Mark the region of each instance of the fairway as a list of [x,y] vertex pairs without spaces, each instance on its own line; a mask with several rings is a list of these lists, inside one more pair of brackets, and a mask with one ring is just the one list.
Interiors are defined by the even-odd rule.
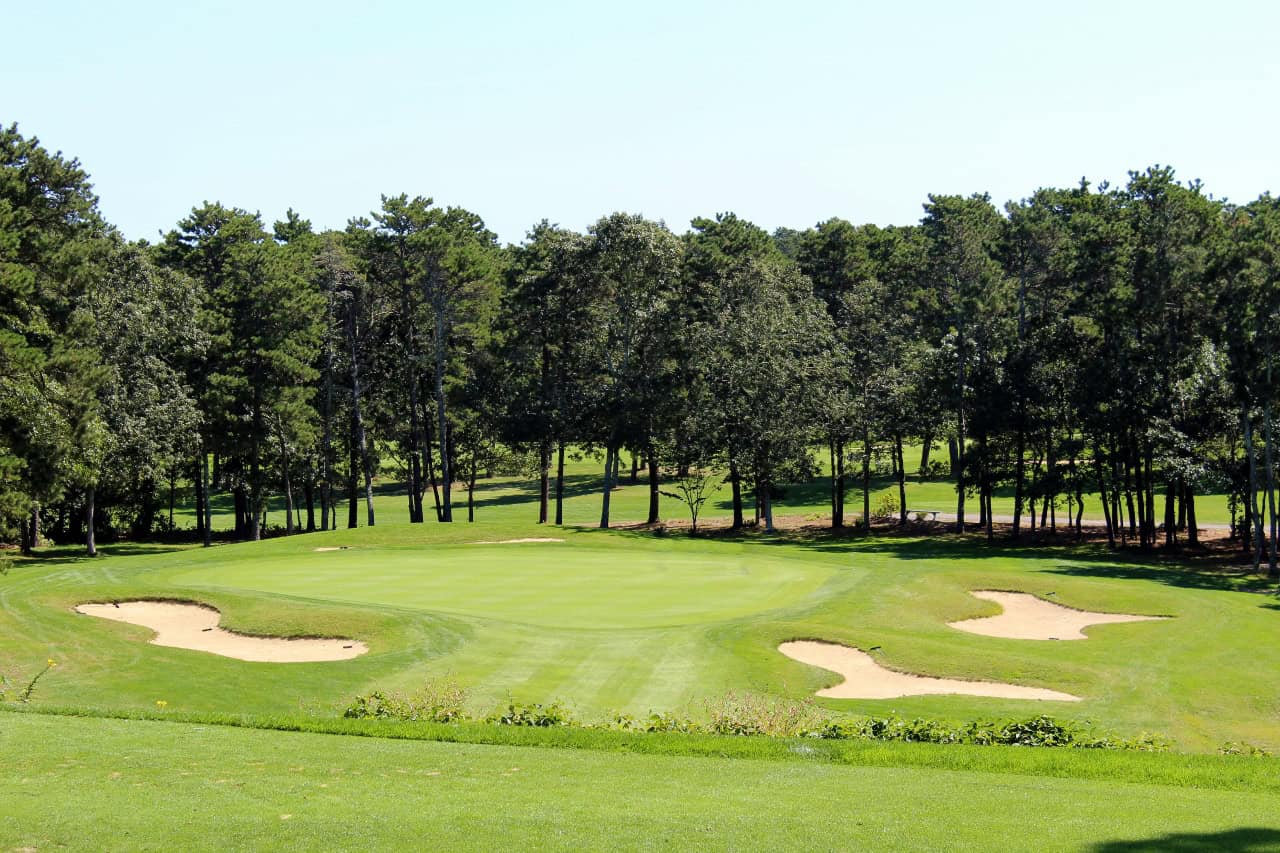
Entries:
[[296,554],[175,573],[173,583],[194,588],[248,590],[298,597],[391,606],[558,628],[611,629],[668,627],[733,619],[792,605],[814,592],[832,573],[830,565],[725,552],[718,558],[682,554],[678,549],[623,549],[554,543],[444,545],[432,549],[360,547],[328,552]]
[[[479,522],[474,525],[392,525],[193,550],[125,548],[96,560],[51,558],[19,563],[0,586],[0,653],[14,684],[52,657],[60,665],[40,680],[34,703],[144,709],[163,699],[174,711],[335,714],[369,690],[412,692],[429,680],[450,679],[466,690],[469,713],[483,716],[510,702],[560,702],[585,722],[661,711],[705,719],[709,704],[733,690],[815,702],[830,712],[966,720],[1047,713],[1080,719],[1130,738],[1146,731],[1167,738],[1181,750],[1212,751],[1229,741],[1280,747],[1280,648],[1269,642],[1276,616],[1270,599],[1232,580],[1179,567],[1123,563],[1089,546],[1054,553],[955,541],[786,537],[702,538],[621,531],[557,530],[564,542],[479,545],[474,542],[545,536],[548,528]],[[353,659],[281,666],[150,644],[151,630],[74,613],[83,602],[149,598],[198,601],[220,610],[219,628],[252,634],[351,638],[370,650]],[[814,640],[863,650],[875,667],[910,675],[1018,686],[1018,696],[1069,694],[1080,702],[947,694],[842,699],[837,672],[787,658],[778,646],[791,640]],[[1089,625],[1084,641],[1063,642],[973,634],[948,624],[998,614],[1001,606],[972,595],[979,590],[1016,590],[1076,611],[1171,618]]]
[[297,849],[302,850],[440,849],[485,850],[500,846],[528,849],[649,849],[716,850],[775,849],[1000,850],[1022,851],[1167,849],[1181,841],[1187,850],[1275,849],[1280,840],[1274,817],[1280,801],[1276,794],[961,770],[843,766],[801,760],[779,761],[634,755],[579,750],[416,742],[244,730],[182,724],[70,719],[8,714],[0,717],[0,784],[8,794],[0,819],[0,842],[6,849],[135,850]]

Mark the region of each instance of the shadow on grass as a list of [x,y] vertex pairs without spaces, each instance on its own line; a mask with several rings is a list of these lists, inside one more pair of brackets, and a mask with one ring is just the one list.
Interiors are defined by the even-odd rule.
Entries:
[[1099,577],[1154,581],[1177,587],[1224,591],[1263,592],[1275,586],[1254,574],[1251,569],[1224,571],[1195,570],[1164,565],[1155,566],[1113,562],[1099,565],[1062,565],[1045,571],[1068,576]]
[[[785,546],[836,555],[888,555],[900,560],[959,561],[974,564],[993,559],[1029,559],[1041,561],[1037,571],[1070,576],[1153,581],[1174,587],[1220,591],[1266,592],[1275,589],[1276,584],[1254,574],[1251,567],[1231,567],[1219,565],[1189,565],[1177,556],[1110,550],[1105,543],[1064,541],[1046,545],[999,540],[989,543],[979,536],[958,537],[936,530],[877,531],[869,535],[854,527],[836,531],[823,527],[780,530],[770,533],[750,527],[739,530],[709,529],[695,538],[706,543],[752,543],[764,546]],[[658,536],[689,538],[688,530],[660,530],[644,527],[614,530],[619,535],[647,538]],[[1280,609],[1280,603],[1261,605]]]
[[1169,853],[1217,853],[1221,851],[1237,851],[1244,853],[1280,850],[1280,830],[1261,827],[1246,827],[1211,833],[1174,833],[1152,838],[1133,840],[1118,840],[1099,843],[1090,848],[1097,853],[1135,853],[1139,851],[1165,851]]
[[[160,554],[191,549],[191,544],[132,542],[125,541],[98,545],[97,550],[100,557],[124,557],[148,554]],[[39,549],[28,559],[35,564],[55,566],[81,562],[90,559],[86,556],[83,546],[75,545],[61,545],[43,549]]]

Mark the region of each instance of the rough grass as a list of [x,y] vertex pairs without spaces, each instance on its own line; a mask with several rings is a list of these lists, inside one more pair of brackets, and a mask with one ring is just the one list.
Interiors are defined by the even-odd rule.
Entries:
[[0,816],[0,844],[9,849],[131,850],[322,849],[718,849],[1069,850],[1121,851],[1147,849],[1271,849],[1280,844],[1276,793],[1228,791],[1132,782],[1058,778],[986,770],[850,765],[807,759],[776,761],[357,738],[200,725],[6,714],[0,720],[0,790],[7,792]]

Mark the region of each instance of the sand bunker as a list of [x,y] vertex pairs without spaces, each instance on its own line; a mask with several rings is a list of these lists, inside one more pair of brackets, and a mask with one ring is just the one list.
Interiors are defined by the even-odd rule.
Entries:
[[920,676],[893,671],[880,666],[871,656],[860,650],[839,644],[814,641],[792,641],[781,644],[778,648],[781,653],[794,660],[834,672],[844,677],[842,683],[817,691],[819,697],[862,699],[884,699],[918,695],[953,694],[1000,698],[1065,701],[1079,701],[1079,697],[1053,690],[990,682],[971,681]]
[[565,541],[561,538],[530,537],[532,538],[520,538],[504,540],[478,541],[470,544],[507,544],[530,543],[555,543]]
[[1087,638],[1083,631],[1085,627],[1097,624],[1158,620],[1166,617],[1093,612],[1074,609],[1043,600],[1031,594],[982,590],[971,592],[976,597],[997,603],[1003,608],[1003,612],[995,616],[970,619],[947,623],[950,627],[977,634],[1013,639],[1044,640],[1082,640]]
[[281,663],[333,661],[350,659],[369,651],[364,643],[343,639],[285,638],[252,636],[234,633],[218,627],[221,613],[212,607],[188,603],[151,601],[129,601],[116,604],[81,604],[74,609],[79,613],[144,626],[157,632],[151,643],[158,645],[207,652],[246,661]]

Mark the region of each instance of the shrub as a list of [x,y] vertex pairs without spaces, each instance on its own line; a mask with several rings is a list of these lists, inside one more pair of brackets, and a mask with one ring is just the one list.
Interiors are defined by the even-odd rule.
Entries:
[[889,520],[898,517],[900,507],[898,496],[892,492],[886,492],[879,497],[872,513],[873,519],[880,520]]
[[1131,739],[1093,732],[1080,723],[1056,720],[1044,714],[1025,720],[1003,721],[977,721],[956,725],[921,718],[905,719],[896,716],[826,720],[823,725],[805,733],[809,736],[830,739],[865,739],[887,741],[982,745],[1006,745],[1159,751],[1167,749],[1169,744],[1145,732]]
[[669,713],[661,712],[651,712],[647,718],[640,720],[626,714],[616,714],[604,727],[624,731],[648,732],[646,733],[663,732],[695,733],[703,731],[703,727],[694,720]]
[[1222,755],[1244,756],[1258,758],[1263,758],[1270,757],[1272,753],[1261,747],[1244,742],[1228,742],[1218,749],[1218,753]]
[[707,728],[711,733],[735,735],[763,735],[777,737],[791,737],[805,734],[825,724],[828,716],[810,700],[797,701],[746,693],[731,692],[719,699],[707,703],[709,722]]
[[467,697],[466,690],[451,680],[427,681],[421,691],[411,695],[391,694],[379,691],[358,697],[344,712],[343,717],[359,719],[388,719],[444,723],[457,722],[465,719],[464,707]]
[[577,724],[570,711],[554,701],[545,705],[537,703],[525,704],[510,702],[505,711],[499,711],[487,718],[486,722],[504,725],[539,727],[572,726]]

